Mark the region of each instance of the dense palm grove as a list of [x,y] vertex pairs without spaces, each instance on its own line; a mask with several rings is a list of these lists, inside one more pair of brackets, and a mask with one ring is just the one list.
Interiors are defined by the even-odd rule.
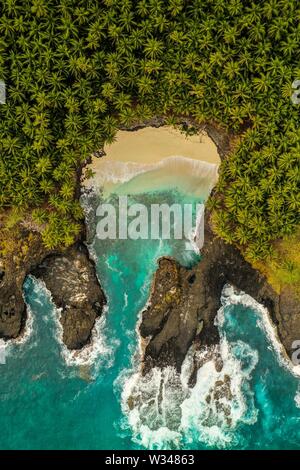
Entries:
[[233,152],[222,164],[218,186],[211,203],[215,228],[222,237],[241,246],[252,259],[267,256],[273,240],[292,233],[300,220],[300,120],[300,109],[291,102],[291,83],[300,76],[300,6],[298,0],[140,0],[0,0],[0,77],[7,85],[7,105],[0,105],[0,205],[4,209],[18,206],[32,212],[33,219],[43,225],[43,240],[48,247],[71,243],[79,227],[77,222],[82,216],[80,207],[74,196],[77,182],[76,171],[91,153],[113,139],[118,127],[145,120],[154,116],[167,116],[170,123],[176,123],[177,118],[188,116],[199,122],[214,123],[239,136]]

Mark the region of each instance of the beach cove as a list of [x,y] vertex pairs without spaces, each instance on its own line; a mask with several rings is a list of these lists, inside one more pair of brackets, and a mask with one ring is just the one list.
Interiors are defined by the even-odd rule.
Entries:
[[[95,324],[91,343],[79,351],[69,352],[62,343],[58,321],[60,313],[54,304],[50,293],[43,282],[30,275],[25,282],[24,293],[32,321],[27,326],[27,334],[22,345],[9,343],[6,360],[0,380],[5,399],[0,404],[1,419],[8,432],[1,436],[0,448],[136,449],[144,448],[165,449],[268,448],[279,446],[294,449],[298,442],[299,396],[299,380],[282,360],[267,332],[264,313],[254,300],[228,286],[222,293],[221,304],[216,320],[219,343],[204,349],[198,356],[199,366],[193,383],[189,382],[193,366],[193,350],[187,353],[179,373],[172,365],[152,368],[146,375],[141,375],[141,348],[139,328],[143,311],[149,300],[150,288],[158,259],[169,255],[189,270],[199,263],[199,255],[182,240],[158,242],[154,240],[96,240],[95,235],[95,212],[101,199],[117,202],[119,194],[128,194],[128,188],[139,188],[137,192],[129,192],[131,201],[150,205],[154,202],[180,203],[205,201],[215,182],[218,162],[206,162],[205,153],[199,152],[198,160],[187,155],[188,168],[186,185],[173,185],[178,179],[177,169],[168,180],[163,167],[162,176],[152,177],[153,166],[172,158],[168,149],[158,161],[146,162],[152,169],[135,174],[104,174],[101,184],[96,180],[102,171],[92,168],[97,174],[88,183],[90,189],[82,194],[82,203],[86,213],[88,248],[94,260],[98,277],[107,300],[107,307]],[[190,183],[190,160],[196,161],[198,185],[196,193]],[[111,155],[107,152],[107,156],[96,161],[97,165],[104,165]],[[143,178],[141,186],[131,183],[134,178]],[[221,369],[215,366],[216,358],[224,364]],[[285,401],[280,399],[282,389],[286,390]],[[180,150],[180,161],[185,158],[185,152]]]

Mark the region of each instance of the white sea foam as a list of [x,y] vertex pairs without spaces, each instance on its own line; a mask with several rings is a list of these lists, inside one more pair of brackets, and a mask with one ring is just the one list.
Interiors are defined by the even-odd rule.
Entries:
[[[189,397],[181,404],[182,415],[181,420],[181,429],[187,441],[192,442],[196,440],[210,446],[226,447],[226,445],[235,443],[235,429],[240,423],[254,424],[257,419],[257,411],[254,405],[253,394],[250,389],[249,382],[252,373],[258,361],[257,352],[252,350],[249,346],[242,342],[231,344],[231,346],[223,336],[220,343],[219,351],[223,364],[222,371],[216,369],[214,360],[208,361],[198,370],[196,384],[190,391]],[[240,349],[242,357],[246,355],[252,359],[246,370],[233,353],[233,348]]]
[[147,375],[143,376],[138,372],[126,377],[123,382],[122,405],[123,412],[127,415],[129,425],[133,433],[133,437],[135,441],[147,447],[152,448],[159,444],[159,448],[169,447],[175,441],[180,440],[180,434],[177,429],[180,416],[180,411],[177,405],[184,399],[184,391],[180,385],[180,379],[174,368],[169,367],[161,370],[157,368],[152,369]]
[[298,389],[295,395],[294,400],[295,404],[297,408],[300,408],[300,390]]
[[63,342],[63,329],[60,321],[61,309],[56,308],[55,306],[50,292],[43,281],[34,278],[34,290],[43,291],[53,303],[52,313],[52,317],[55,327],[55,339],[59,342],[61,349],[61,354],[65,362],[69,366],[88,366],[97,365],[97,369],[104,364],[106,368],[112,366],[114,358],[113,352],[116,346],[115,342],[111,341],[109,347],[106,332],[106,312],[109,307],[105,306],[101,317],[97,318],[93,329],[90,342],[80,350],[69,350]]
[[95,187],[101,187],[105,186],[105,183],[110,182],[117,184],[126,182],[141,173],[154,169],[158,165],[154,164],[143,164],[131,162],[112,161],[108,159],[102,162],[101,163],[101,168],[97,171],[93,177],[86,181],[86,185],[88,188]]
[[196,216],[196,222],[189,236],[189,240],[186,244],[185,250],[193,250],[196,254],[200,254],[200,252],[203,246],[204,242],[204,205],[199,205]]
[[[144,376],[140,373],[139,364],[142,349],[140,344],[139,358],[135,357],[131,371],[123,372],[116,383],[121,394],[123,412],[126,417],[123,426],[128,426],[132,433],[134,441],[148,448],[178,448],[180,442],[186,445],[197,442],[210,446],[226,447],[228,444],[233,445],[236,438],[234,430],[241,423],[254,424],[257,419],[257,411],[254,405],[253,394],[250,389],[249,382],[253,371],[258,361],[258,354],[246,344],[240,341],[230,345],[223,334],[219,347],[204,348],[197,352],[191,347],[186,357],[179,375],[173,367],[167,367],[162,369],[154,368]],[[196,383],[193,388],[189,383],[196,353],[196,361],[202,364],[197,372]],[[240,357],[247,358],[247,368],[234,354],[238,349]],[[220,363],[220,357],[223,364],[222,368],[216,366],[216,361]]]
[[34,316],[28,304],[26,304],[27,314],[26,322],[23,331],[21,335],[15,339],[11,340],[10,340],[12,344],[18,345],[22,345],[26,343],[31,337],[34,330]]
[[[105,193],[110,190],[112,184],[114,191],[118,192],[124,183],[133,182],[129,187],[125,186],[125,190],[133,194],[145,192],[163,187],[165,183],[171,179],[173,186],[183,186],[187,192],[195,192],[207,196],[215,185],[218,177],[218,166],[219,165],[176,155],[167,157],[154,164],[143,164],[132,162],[127,162],[104,160],[93,178],[86,182],[86,187],[91,188],[102,188]],[[136,179],[143,174],[143,179]],[[180,174],[180,179],[177,178]],[[172,181],[172,174],[174,177]]]
[[124,296],[124,309],[126,309],[128,305],[128,295],[125,291]]
[[[300,376],[300,365],[294,366],[288,357],[284,348],[278,337],[276,328],[271,319],[267,308],[255,301],[252,297],[241,291],[236,291],[233,286],[226,285],[223,290],[221,301],[223,306],[240,304],[253,309],[260,314],[260,319],[258,323],[265,333],[271,345],[276,353],[277,358],[280,364],[287,368],[292,374],[298,377]],[[222,326],[224,319],[224,310],[221,309],[218,314],[216,321],[219,326]]]
[[[224,364],[222,371],[217,371],[213,360],[209,360],[199,369],[195,387],[189,387],[184,372],[179,375],[174,368],[169,367],[162,369],[155,368],[143,377],[138,371],[123,381],[122,408],[127,417],[127,423],[133,433],[133,437],[136,442],[148,448],[176,448],[182,440],[187,443],[199,442],[207,445],[224,447],[235,440],[234,429],[242,422],[253,424],[257,418],[257,411],[254,406],[253,399],[250,389],[246,386],[252,371],[243,371],[239,361],[234,358],[224,339],[221,348],[221,354]],[[254,353],[253,364],[254,369],[257,359]],[[215,395],[220,392],[220,398],[216,400]],[[228,384],[226,376],[231,378]],[[223,389],[219,387],[222,381]]]

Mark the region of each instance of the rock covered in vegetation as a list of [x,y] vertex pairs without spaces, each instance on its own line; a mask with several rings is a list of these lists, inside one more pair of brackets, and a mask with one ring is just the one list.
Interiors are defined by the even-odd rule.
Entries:
[[151,367],[175,366],[179,371],[188,350],[193,343],[197,346],[210,346],[219,342],[219,334],[214,322],[218,310],[221,306],[220,302],[223,286],[228,283],[248,294],[261,304],[267,308],[274,323],[277,327],[279,338],[290,357],[292,352],[292,344],[294,340],[300,339],[300,329],[299,300],[295,298],[291,292],[284,292],[280,295],[275,292],[263,276],[248,263],[237,248],[214,236],[207,222],[205,234],[205,243],[202,255],[203,259],[192,269],[187,269],[181,266],[174,260],[168,257],[161,258],[158,262],[158,269],[155,274],[148,306],[142,314],[140,329],[141,336],[146,339],[146,344],[143,361],[143,373],[148,372]]
[[34,272],[35,275],[43,280],[50,291],[54,302],[57,307],[62,309],[60,319],[63,330],[63,341],[69,349],[79,349],[89,342],[96,318],[102,314],[103,308],[106,303],[105,296],[98,281],[94,264],[89,257],[87,248],[82,244],[78,244],[61,255],[51,256],[47,257],[39,267]]

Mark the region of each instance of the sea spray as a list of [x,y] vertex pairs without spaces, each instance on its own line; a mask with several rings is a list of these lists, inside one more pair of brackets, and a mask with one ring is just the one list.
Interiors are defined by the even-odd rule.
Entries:
[[[238,291],[232,286],[228,284],[224,288],[222,293],[221,302],[224,307],[232,305],[237,305],[241,304],[254,310],[259,316],[259,320],[258,324],[264,331],[277,356],[278,361],[294,375],[298,377],[300,376],[300,365],[293,365],[278,337],[276,327],[273,323],[267,308],[262,305],[243,291]],[[216,324],[220,326],[224,323],[224,309],[220,309],[216,318]]]
[[1,363],[5,364],[7,357],[15,351],[17,346],[19,350],[31,339],[34,329],[34,317],[30,306],[26,303],[26,299],[23,293],[23,298],[26,305],[26,320],[25,324],[21,333],[18,337],[7,340],[0,339],[0,365]]
[[[188,444],[224,447],[234,444],[236,427],[241,423],[254,424],[257,418],[257,411],[254,405],[252,393],[247,383],[258,360],[254,351],[242,343],[233,345],[242,349],[252,356],[251,365],[244,369],[241,361],[232,354],[231,348],[223,337],[218,352],[221,356],[224,365],[222,370],[217,370],[214,360],[210,360],[212,351],[206,350],[208,360],[198,370],[195,387],[188,386],[186,370],[191,370],[191,363],[185,364],[180,375],[173,367],[154,368],[144,376],[137,369],[131,376],[123,374],[122,395],[122,409],[126,417],[127,424],[133,435],[134,440],[141,445],[146,445],[151,448],[176,448],[179,442]],[[162,442],[157,441],[158,435],[162,438]]]
[[93,366],[97,365],[97,369],[104,364],[107,369],[113,365],[113,348],[118,345],[114,344],[107,345],[106,333],[105,316],[108,307],[104,306],[101,317],[96,319],[95,323],[89,343],[80,350],[69,350],[65,345],[63,341],[63,331],[60,319],[63,310],[56,307],[53,301],[51,293],[47,288],[44,281],[31,276],[32,283],[36,292],[41,291],[48,298],[52,305],[51,314],[52,319],[55,326],[55,338],[59,344],[61,349],[61,354],[67,366]]
[[[145,349],[140,342],[131,370],[123,373],[116,382],[122,395],[122,409],[125,416],[123,426],[132,432],[135,442],[151,448],[175,448],[179,441],[184,445],[225,448],[243,444],[237,437],[236,430],[239,424],[254,425],[257,420],[258,411],[255,405],[253,392],[250,385],[251,379],[259,359],[258,352],[242,341],[229,342],[223,329],[226,308],[228,304],[244,300],[253,307],[252,299],[240,297],[227,285],[222,294],[222,306],[218,312],[217,319],[221,341],[220,345],[195,351],[192,346],[186,357],[179,375],[173,367],[155,368],[143,376],[140,369],[140,361]],[[196,360],[200,366],[197,373],[195,386],[191,386],[189,380]],[[223,364],[220,368],[220,357]]]

